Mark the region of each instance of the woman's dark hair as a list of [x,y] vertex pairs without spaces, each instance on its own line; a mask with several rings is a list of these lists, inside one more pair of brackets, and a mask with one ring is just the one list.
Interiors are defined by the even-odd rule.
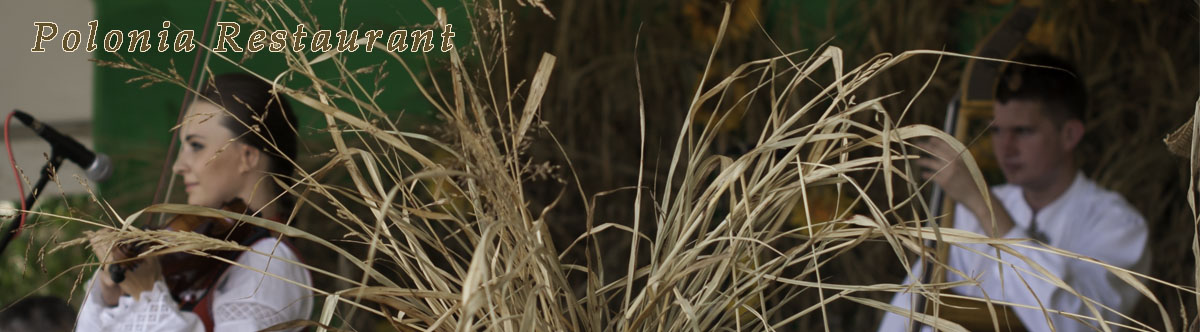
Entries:
[[[252,75],[241,73],[228,73],[213,77],[200,92],[201,100],[212,103],[224,109],[230,117],[225,117],[221,124],[232,132],[237,140],[259,150],[268,156],[270,172],[286,177],[291,176],[294,170],[291,160],[296,159],[297,149],[297,136],[294,129],[295,116],[287,100],[274,92],[271,84]],[[289,213],[294,204],[292,198],[286,194],[281,197],[285,213]],[[278,193],[282,193],[284,188],[276,188]]]

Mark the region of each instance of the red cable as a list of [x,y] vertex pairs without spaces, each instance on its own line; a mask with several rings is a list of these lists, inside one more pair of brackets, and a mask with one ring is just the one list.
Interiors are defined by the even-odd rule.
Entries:
[[4,140],[8,153],[8,157],[14,173],[19,192],[18,197],[21,203],[21,210],[18,211],[21,217],[19,226],[12,237],[15,238],[19,235],[25,224],[26,218],[26,205],[23,186],[15,160],[11,146],[11,142],[9,138],[9,127],[10,121],[15,112],[10,112],[6,118],[4,125]]

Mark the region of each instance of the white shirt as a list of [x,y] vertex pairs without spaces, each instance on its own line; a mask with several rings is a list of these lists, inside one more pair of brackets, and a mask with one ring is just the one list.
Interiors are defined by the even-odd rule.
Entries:
[[[1141,273],[1148,272],[1150,260],[1146,251],[1147,231],[1144,218],[1118,194],[1104,189],[1078,172],[1069,189],[1060,197],[1034,214],[1026,202],[1021,189],[1011,185],[1001,185],[992,189],[992,193],[1008,212],[1015,225],[1003,238],[1034,238],[1045,242],[1054,247],[1093,258],[1111,265]],[[948,264],[969,276],[978,276],[979,285],[957,287],[952,290],[958,294],[982,298],[985,290],[990,299],[1039,307],[1039,302],[1048,309],[1094,317],[1093,312],[1085,306],[1081,299],[1045,280],[1038,278],[1038,271],[1017,257],[1003,252],[998,258],[1019,268],[1005,265],[999,277],[1000,266],[996,261],[959,247],[952,245]],[[1137,291],[1099,265],[1033,249],[1010,246],[1016,251],[1039,265],[1083,295],[1124,314],[1129,315],[1141,296]],[[1051,331],[1046,315],[1039,309],[1013,308],[1022,324],[1030,331]],[[1092,331],[1095,322],[1091,320],[1078,321],[1064,315],[1050,314],[1050,319],[1057,331]],[[961,205],[957,205],[953,228],[986,235],[973,214]],[[888,312],[883,320],[879,331],[908,331],[909,318]],[[914,301],[912,294],[898,293],[891,303],[905,309]],[[994,256],[996,249],[986,245],[966,245],[975,251]],[[1097,304],[1096,308],[1108,321],[1120,321],[1117,316]],[[948,281],[963,281],[962,277],[948,272]],[[1036,221],[1036,232],[1030,231]],[[912,275],[919,275],[919,266]]]
[[[268,275],[238,266],[230,266],[213,294],[212,313],[215,331],[258,331],[282,322],[309,318],[312,306],[312,292],[308,289]],[[204,331],[204,326],[197,315],[189,311],[180,311],[163,280],[156,282],[153,290],[144,292],[136,302],[131,296],[121,296],[116,307],[109,308],[101,301],[99,281],[94,278],[89,283],[91,287],[80,310],[76,331],[114,331],[127,332],[150,331]],[[245,266],[264,271],[311,287],[311,277],[307,269],[260,253],[267,253],[283,259],[298,261],[298,257],[286,244],[280,243],[273,236],[256,241],[250,248],[256,252],[243,252],[236,261]]]

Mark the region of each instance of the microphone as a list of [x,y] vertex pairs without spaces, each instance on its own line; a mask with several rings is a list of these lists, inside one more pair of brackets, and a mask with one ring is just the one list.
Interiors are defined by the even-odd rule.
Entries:
[[19,110],[14,110],[14,116],[44,139],[49,142],[55,151],[62,154],[62,156],[83,168],[86,172],[86,176],[93,181],[104,181],[112,174],[112,163],[108,156],[101,154],[97,154],[89,150],[77,141],[36,120],[30,115]]

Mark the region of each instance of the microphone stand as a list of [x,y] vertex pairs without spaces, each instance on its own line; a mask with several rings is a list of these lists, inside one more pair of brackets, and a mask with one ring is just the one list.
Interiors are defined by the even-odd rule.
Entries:
[[[52,147],[50,157],[47,163],[42,169],[38,180],[32,190],[24,200],[26,209],[31,210],[36,200],[39,196],[50,179],[54,176],[55,170],[60,167],[65,158]],[[0,253],[2,253],[15,236],[22,217],[27,215],[27,211],[19,211],[0,235]]]

